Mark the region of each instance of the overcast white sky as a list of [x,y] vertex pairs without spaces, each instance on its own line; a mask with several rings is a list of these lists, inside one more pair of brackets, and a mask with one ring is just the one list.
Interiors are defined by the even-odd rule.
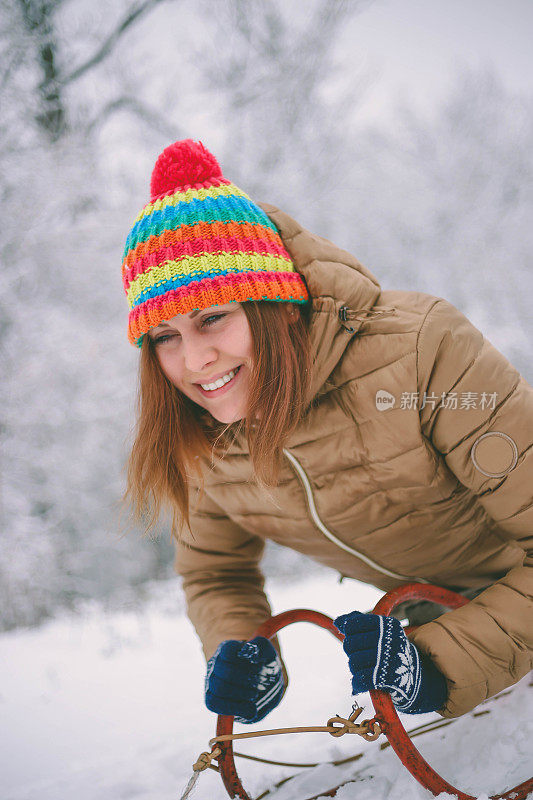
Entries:
[[380,80],[372,92],[371,107],[366,110],[373,115],[381,113],[396,98],[410,100],[430,109],[437,98],[442,97],[450,83],[457,68],[466,65],[477,67],[493,65],[507,87],[512,90],[533,94],[533,0],[375,0],[346,30],[343,45],[348,46],[355,63],[376,72]]

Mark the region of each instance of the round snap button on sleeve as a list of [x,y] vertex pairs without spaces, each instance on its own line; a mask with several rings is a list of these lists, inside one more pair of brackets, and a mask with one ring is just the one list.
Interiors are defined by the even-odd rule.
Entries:
[[482,474],[488,477],[504,477],[515,467],[518,460],[518,449],[512,438],[503,432],[495,431],[490,431],[477,439],[471,449],[471,458],[474,465]]

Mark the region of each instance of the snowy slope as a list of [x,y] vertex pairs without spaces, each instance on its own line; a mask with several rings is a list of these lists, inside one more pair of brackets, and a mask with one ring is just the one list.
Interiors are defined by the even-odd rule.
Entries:
[[[35,630],[9,632],[0,637],[2,680],[0,686],[0,799],[10,800],[178,800],[191,774],[191,766],[214,733],[215,717],[203,707],[204,662],[196,636],[183,614],[177,581],[172,581],[158,601],[139,609],[106,615],[97,605],[80,616],[65,616]],[[235,750],[281,760],[302,762],[329,761],[362,752],[364,757],[345,767],[324,766],[305,770],[269,766],[236,760],[245,787],[254,797],[285,776],[301,773],[270,796],[274,800],[297,800],[360,775],[367,778],[339,789],[338,800],[426,799],[429,795],[404,769],[391,749],[380,750],[382,740],[369,744],[357,737],[333,738],[323,733],[241,742]],[[516,785],[533,774],[533,689],[529,675],[512,692],[486,705],[490,713],[463,720],[417,739],[417,746],[434,768],[459,789],[482,797]],[[281,706],[255,728],[324,724],[335,712],[347,717],[351,708],[347,667],[340,643],[324,631],[303,623],[281,632],[282,649],[292,682]],[[333,577],[317,575],[304,582],[271,583],[267,588],[276,612],[295,607],[315,608],[333,616],[357,608],[364,611],[372,607],[380,593],[351,580],[338,585]],[[218,800],[227,797],[218,776],[210,770],[202,773],[192,797],[201,800]],[[438,715],[403,717],[408,729]],[[358,699],[372,714],[367,695]]]

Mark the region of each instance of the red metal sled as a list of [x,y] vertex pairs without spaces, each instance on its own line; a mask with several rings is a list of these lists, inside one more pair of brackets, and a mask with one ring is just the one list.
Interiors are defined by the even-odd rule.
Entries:
[[[461,800],[476,800],[471,796],[455,788],[434,771],[421,755],[406,732],[398,716],[389,694],[375,689],[369,693],[376,712],[375,716],[390,744],[406,768],[424,788],[428,789],[436,796],[443,791],[456,796]],[[413,599],[429,600],[453,609],[470,602],[456,593],[431,585],[412,583],[388,592],[375,606],[373,613],[387,615],[401,602]],[[274,616],[259,627],[254,636],[263,636],[270,639],[280,630],[292,623],[306,621],[324,628],[341,641],[345,638],[334,625],[332,619],[320,612],[304,609],[297,609]],[[218,743],[221,752],[217,760],[224,785],[231,798],[238,797],[242,800],[251,800],[242,785],[235,766],[232,741]],[[502,794],[492,796],[490,800],[524,800],[533,789],[533,777],[518,786]],[[233,730],[233,717],[219,715],[216,736],[231,734]],[[323,792],[320,796],[335,796],[338,787],[327,792]]]

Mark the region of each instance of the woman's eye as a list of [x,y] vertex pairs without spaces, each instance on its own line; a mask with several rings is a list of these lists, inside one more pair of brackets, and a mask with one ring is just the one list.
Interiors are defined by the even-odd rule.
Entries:
[[211,315],[203,319],[202,324],[203,325],[210,325],[217,320],[222,318],[227,315],[223,314],[217,314]]
[[[171,333],[163,334],[155,338],[154,342],[156,346],[163,345],[179,341],[180,335],[177,331]],[[213,325],[218,320],[226,316],[228,314],[222,313],[210,315],[202,319],[201,326],[204,327]]]
[[159,336],[155,339],[155,343],[157,345],[155,346],[164,344],[168,342],[177,337],[177,334],[167,334]]

